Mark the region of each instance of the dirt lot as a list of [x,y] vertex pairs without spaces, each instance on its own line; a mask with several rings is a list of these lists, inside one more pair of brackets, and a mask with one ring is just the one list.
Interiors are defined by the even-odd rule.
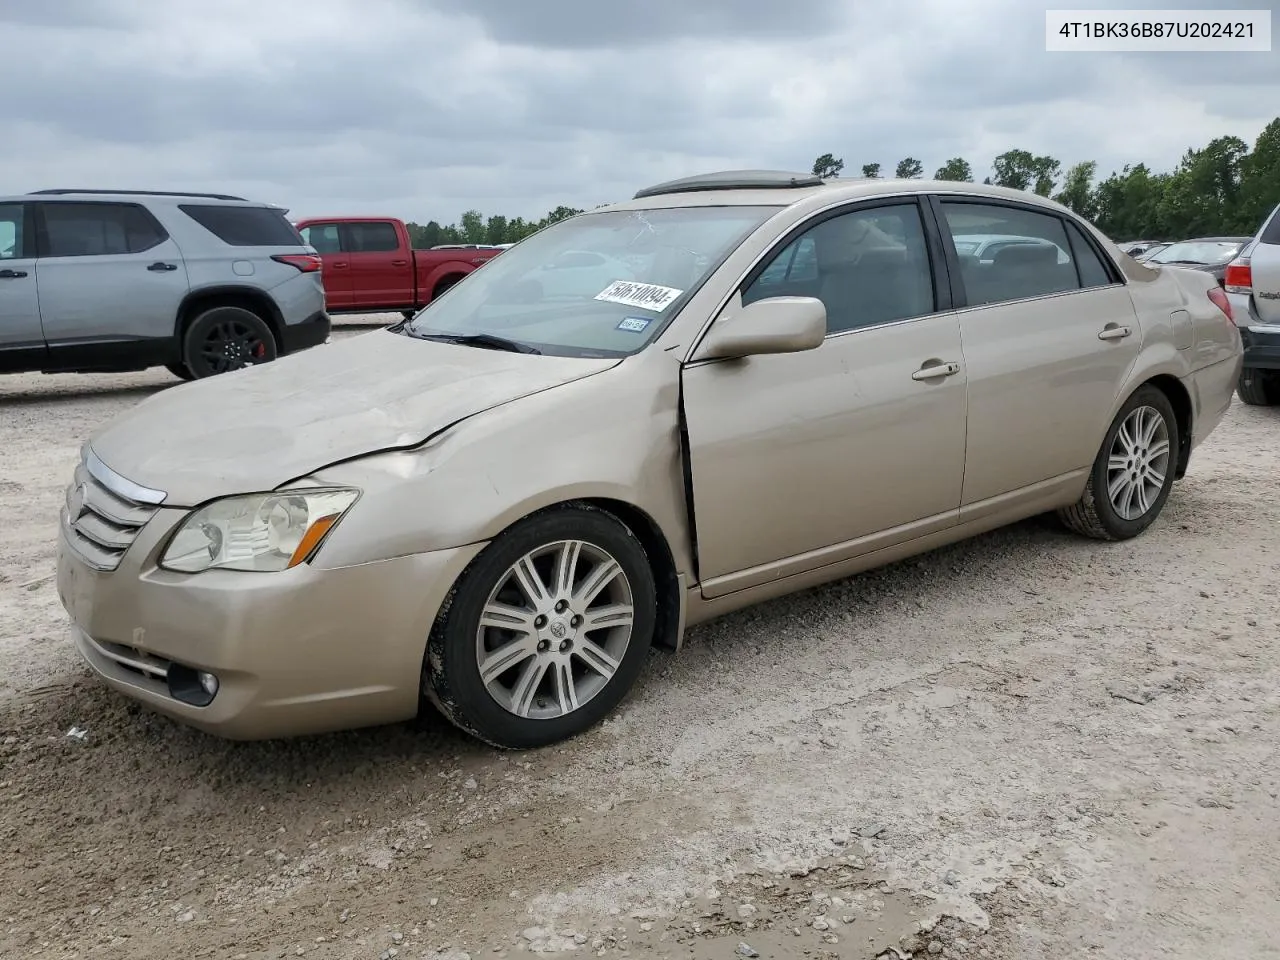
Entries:
[[639,687],[613,720],[567,746],[509,755],[473,743],[431,715],[412,725],[288,743],[227,745],[147,714],[92,682],[67,644],[51,577],[57,509],[80,442],[101,423],[173,379],[157,371],[121,377],[19,376],[0,379],[0,957],[474,958],[569,950],[582,956],[866,958],[888,956],[1179,958],[1280,958],[1280,801],[1280,605],[1276,601],[1280,411],[1237,407],[1196,457],[1158,524],[1139,540],[1118,546],[1086,542],[1038,520],[869,575],[755,609],[696,630],[679,657],[655,653]]

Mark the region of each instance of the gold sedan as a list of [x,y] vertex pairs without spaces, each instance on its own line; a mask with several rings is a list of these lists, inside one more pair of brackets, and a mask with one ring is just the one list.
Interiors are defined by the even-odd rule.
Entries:
[[457,725],[496,746],[530,748],[577,734],[610,713],[633,685],[651,645],[677,649],[689,625],[746,605],[849,575],[1050,510],[1084,536],[1123,541],[1155,522],[1193,450],[1224,417],[1241,368],[1241,340],[1225,295],[1207,273],[1137,264],[1066,208],[1027,193],[966,183],[818,180],[805,176],[748,170],[673,181],[554,225],[508,250],[411,319],[376,332],[152,396],[87,442],[62,514],[57,580],[78,650],[107,684],[179,720],[230,738],[260,738],[402,721],[429,699]]

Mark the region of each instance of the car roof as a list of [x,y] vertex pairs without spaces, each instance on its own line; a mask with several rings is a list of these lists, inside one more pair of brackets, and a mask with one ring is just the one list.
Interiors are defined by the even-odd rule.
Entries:
[[[1042,207],[1057,213],[1072,213],[1069,209],[1047,198],[1023,190],[969,182],[887,178],[830,179],[817,185],[784,185],[769,187],[716,187],[698,190],[685,188],[676,191],[644,196],[604,206],[588,212],[625,211],[710,206],[758,206],[795,207],[815,210],[846,201],[904,194],[933,193],[1011,201]],[[729,174],[743,173],[732,170]]]
[[268,207],[274,209],[283,209],[278,205],[226,194],[197,192],[171,191],[82,189],[57,188],[33,191],[27,194],[0,198],[1,202],[30,202],[34,201],[51,202],[136,202],[142,199],[177,202],[187,202],[198,201],[202,204],[237,206]]

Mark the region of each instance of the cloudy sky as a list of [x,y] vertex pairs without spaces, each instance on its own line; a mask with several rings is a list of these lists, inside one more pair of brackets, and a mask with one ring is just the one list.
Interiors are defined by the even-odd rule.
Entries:
[[645,184],[710,169],[765,167],[807,169],[820,152],[844,157],[847,174],[874,160],[889,170],[905,155],[920,158],[929,174],[950,156],[967,157],[981,178],[996,153],[1016,146],[1071,162],[1095,158],[1104,172],[1138,160],[1170,168],[1186,148],[1229,133],[1251,141],[1280,110],[1280,54],[1049,54],[1044,50],[1045,8],[1269,8],[1280,32],[1280,0],[1046,3],[1041,0],[302,0],[0,0],[0,195],[56,186],[223,190],[287,205],[296,215],[370,212],[452,222],[464,209],[537,217],[560,203],[586,207],[629,196]]

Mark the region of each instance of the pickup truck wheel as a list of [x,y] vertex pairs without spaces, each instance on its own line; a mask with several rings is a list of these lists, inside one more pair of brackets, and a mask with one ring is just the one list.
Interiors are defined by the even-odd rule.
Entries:
[[431,633],[424,668],[423,691],[456,726],[497,747],[512,749],[533,748],[564,740],[593,726],[615,708],[633,685],[647,657],[656,623],[656,587],[643,547],[631,531],[611,514],[587,504],[542,513],[516,523],[481,552],[459,579]]
[[1090,472],[1083,496],[1076,504],[1058,512],[1068,529],[1090,538],[1116,541],[1134,538],[1152,524],[1161,512],[1174,483],[1177,452],[1180,448],[1179,428],[1175,413],[1166,395],[1155,386],[1145,385],[1134,392],[1115,417]]
[[1280,403],[1280,372],[1245,367],[1242,371],[1237,386],[1237,393],[1246,405],[1268,406]]
[[189,381],[193,379],[193,374],[185,363],[172,363],[165,365],[167,370],[180,379]]
[[206,310],[195,318],[184,337],[183,358],[193,377],[199,379],[271,361],[278,356],[278,347],[270,328],[263,319],[250,311],[239,307],[221,306]]

